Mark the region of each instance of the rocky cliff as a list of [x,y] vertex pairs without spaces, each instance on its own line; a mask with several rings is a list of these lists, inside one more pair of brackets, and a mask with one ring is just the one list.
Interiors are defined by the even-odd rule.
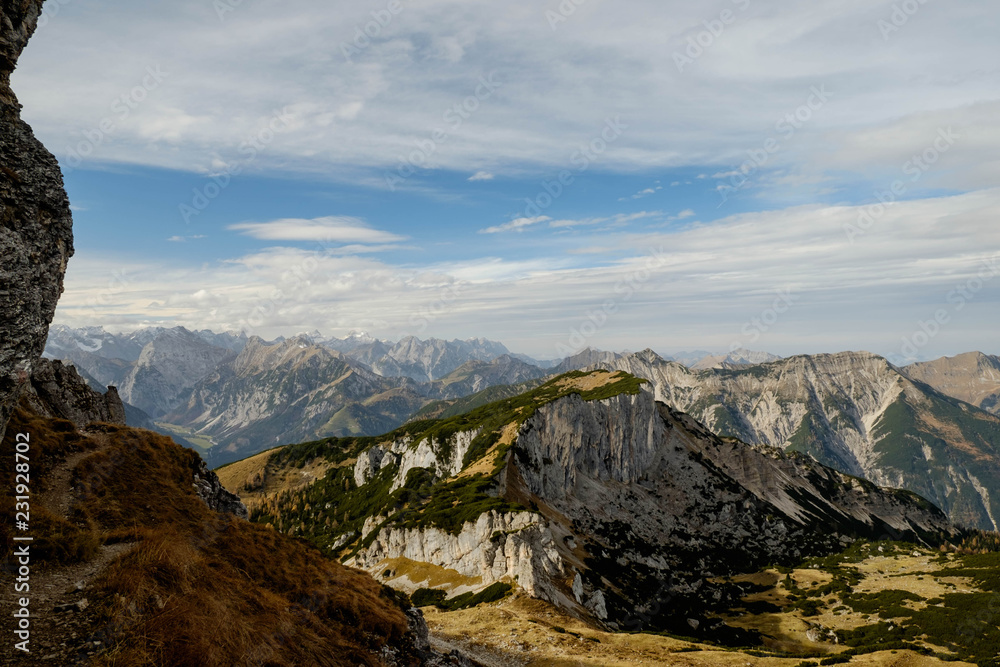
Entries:
[[161,417],[177,405],[183,394],[227,359],[234,356],[231,350],[208,343],[201,337],[183,328],[164,330],[153,340],[144,346],[134,366],[122,381],[120,388],[123,399],[155,418]]
[[911,380],[905,373],[877,355],[859,352],[794,357],[762,365],[697,371],[663,359],[649,350],[600,365],[606,369],[622,370],[649,380],[657,399],[692,415],[714,432],[750,443],[808,454],[825,465],[882,485],[911,490],[941,507],[956,523],[996,531],[1000,517],[1000,418]]
[[0,0],[0,311],[3,315],[0,327],[0,438],[22,389],[26,385],[40,356],[62,287],[67,261],[73,253],[72,219],[60,169],[56,160],[35,137],[31,129],[20,117],[20,106],[10,86],[10,77],[20,55],[34,31],[43,4],[42,0]]
[[81,430],[93,422],[126,425],[125,408],[115,387],[108,387],[106,393],[100,393],[92,389],[72,365],[65,365],[60,361],[41,359],[37,362],[24,398],[36,414],[48,417],[67,419]]
[[[617,629],[631,628],[642,610],[642,627],[742,637],[709,618],[713,605],[725,602],[730,593],[712,583],[714,578],[839,550],[858,538],[904,538],[934,542],[957,533],[940,510],[911,492],[887,490],[827,468],[809,458],[716,437],[694,419],[663,404],[642,381],[620,372],[597,371],[560,376],[529,392],[450,419],[412,424],[383,438],[328,440],[279,450],[270,457],[265,475],[273,477],[323,461],[325,476],[304,489],[257,498],[251,518],[312,541],[408,592],[432,586],[454,596],[479,591],[501,582],[513,584],[580,617]],[[670,598],[670,612],[659,603]]]
[[192,388],[176,410],[165,416],[166,421],[184,426],[212,439],[218,446],[209,454],[212,465],[220,465],[280,444],[327,436],[383,432],[397,426],[427,401],[411,387],[413,381],[384,378],[348,363],[339,353],[312,344],[305,338],[290,339],[278,344],[268,344],[254,336],[234,359],[218,366]]

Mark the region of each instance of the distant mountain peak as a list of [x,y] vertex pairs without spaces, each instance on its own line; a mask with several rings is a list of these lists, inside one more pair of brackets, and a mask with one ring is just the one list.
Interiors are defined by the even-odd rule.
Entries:
[[[768,363],[699,370],[632,355],[602,366],[649,379],[659,400],[691,414],[716,433],[749,442],[804,453],[833,468],[880,484],[916,492],[943,508],[955,522],[993,531],[1000,523],[1000,456],[996,453],[1000,442],[1000,418],[956,401],[944,392],[912,381],[920,367],[897,368],[883,357],[866,351],[848,351],[830,354],[800,355]],[[996,385],[984,392],[984,410],[1000,393],[1000,371]],[[967,372],[952,390],[952,396],[969,385]]]

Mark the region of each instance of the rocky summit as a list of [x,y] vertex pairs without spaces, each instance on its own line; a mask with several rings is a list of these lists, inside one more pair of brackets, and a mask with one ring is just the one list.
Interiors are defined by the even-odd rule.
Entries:
[[606,369],[625,371],[649,380],[658,399],[690,414],[719,435],[735,437],[748,443],[808,454],[825,465],[883,486],[909,489],[941,507],[955,523],[995,531],[1000,513],[1000,418],[913,380],[882,357],[863,352],[799,356],[761,365],[696,371],[646,351],[601,364]]
[[943,393],[971,404],[1000,416],[1000,357],[976,352],[972,352],[951,357],[946,357],[934,361],[915,363],[905,367],[902,371],[913,380],[925,383]]
[[[748,638],[710,618],[713,607],[729,601],[730,591],[713,583],[714,578],[841,550],[858,538],[910,539],[935,544],[958,533],[941,511],[911,492],[884,489],[821,465],[806,456],[717,437],[693,418],[657,401],[650,383],[626,373],[603,371],[564,374],[533,390],[450,419],[412,423],[381,438],[334,439],[285,448],[257,458],[256,469],[241,468],[242,479],[228,479],[250,508],[253,520],[311,539],[327,551],[409,593],[436,588],[449,596],[480,595],[510,584],[605,628],[672,630],[740,643]],[[314,481],[294,488],[277,488],[268,482],[306,474]]]
[[120,389],[124,400],[155,418],[163,416],[167,411],[164,406],[175,406],[184,392],[226,360],[235,356],[231,350],[210,344],[197,335],[183,328],[178,328],[164,331],[144,346],[135,364],[122,381]]
[[10,87],[10,78],[20,55],[34,31],[43,5],[42,0],[3,0],[0,4],[0,138],[0,312],[4,313],[0,325],[0,438],[20,392],[30,379],[35,361],[41,354],[62,287],[67,263],[73,252],[72,218],[58,162],[35,137],[30,127],[21,120],[19,102]]

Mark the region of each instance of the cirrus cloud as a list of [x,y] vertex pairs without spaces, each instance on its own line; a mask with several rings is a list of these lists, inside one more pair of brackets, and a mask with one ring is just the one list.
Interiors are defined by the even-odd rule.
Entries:
[[229,225],[227,229],[261,240],[295,242],[315,242],[333,244],[389,244],[405,240],[406,237],[373,228],[358,218],[339,216],[331,216],[312,219],[283,219],[267,222],[247,222]]

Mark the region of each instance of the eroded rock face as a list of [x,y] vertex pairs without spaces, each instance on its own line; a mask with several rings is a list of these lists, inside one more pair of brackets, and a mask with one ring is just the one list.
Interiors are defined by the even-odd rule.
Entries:
[[236,495],[226,490],[222,485],[216,473],[209,470],[207,464],[199,458],[197,468],[194,472],[194,486],[199,497],[212,509],[216,511],[231,514],[243,519],[249,519],[248,510]]
[[[574,393],[540,407],[521,425],[506,463],[495,479],[499,496],[533,510],[517,512],[487,511],[455,533],[428,526],[401,525],[378,515],[366,523],[360,537],[372,540],[349,563],[373,573],[382,573],[390,561],[425,562],[478,582],[477,589],[499,581],[514,582],[531,595],[551,602],[569,612],[616,629],[652,628],[701,633],[718,632],[718,622],[705,615],[711,605],[726,606],[732,592],[711,581],[776,562],[791,563],[807,556],[834,553],[857,539],[935,539],[956,534],[943,513],[907,492],[884,490],[820,465],[807,456],[786,456],[779,451],[718,438],[693,418],[655,400],[652,390],[589,401]],[[457,442],[446,448],[423,440],[394,443],[362,454],[353,473],[362,489],[385,465],[399,466],[404,453],[443,476],[454,474],[448,464]],[[422,453],[428,446],[439,453],[436,463],[427,464]]]
[[36,413],[45,416],[71,420],[80,430],[93,422],[99,422],[126,425],[126,418],[124,406],[115,387],[109,387],[107,392],[103,394],[93,390],[78,373],[75,367],[56,360],[39,359],[32,374],[30,384],[24,396]]
[[72,218],[58,162],[34,136],[31,129],[20,117],[20,106],[10,87],[10,76],[24,47],[34,30],[43,4],[42,0],[0,0],[0,311],[3,315],[0,321],[0,438],[5,431],[7,422],[21,392],[28,383],[42,350],[63,284],[63,278],[68,260],[73,253]]
[[[944,393],[978,402],[987,410],[1000,377],[1000,362],[992,369],[993,360],[977,353],[901,370],[875,354],[860,352],[799,356],[757,366],[697,371],[663,359],[649,349],[601,365],[607,369],[624,371],[649,380],[657,399],[696,418],[713,432],[737,438],[758,447],[804,452],[827,466],[883,486],[906,489],[923,496],[945,511],[956,524],[987,530],[1000,530],[1000,456],[996,456],[996,444],[1000,438],[1000,417],[959,405]],[[908,374],[940,384],[944,394],[921,382],[915,382]]]
[[436,528],[422,529],[383,528],[369,548],[362,550],[351,564],[364,569],[372,570],[385,560],[403,558],[416,562],[431,563],[470,578],[481,578],[481,588],[500,581],[515,581],[532,596],[557,603],[564,597],[551,582],[565,573],[553,534],[544,518],[534,513],[500,513],[491,511],[466,524],[457,536]]

